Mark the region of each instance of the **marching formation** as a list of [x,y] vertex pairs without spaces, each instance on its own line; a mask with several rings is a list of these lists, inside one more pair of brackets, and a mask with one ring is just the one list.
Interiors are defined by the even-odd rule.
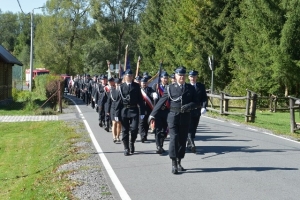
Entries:
[[174,174],[186,170],[181,166],[181,161],[184,157],[186,152],[197,153],[194,141],[197,128],[201,114],[206,113],[206,105],[207,99],[205,85],[197,81],[198,72],[193,70],[188,73],[189,84],[186,81],[186,67],[178,67],[171,76],[166,72],[159,72],[159,81],[151,87],[147,85],[152,77],[145,71],[142,76],[133,77],[133,73],[129,68],[125,71],[122,79],[118,78],[109,78],[105,75],[95,76],[91,77],[90,75],[82,76],[77,75],[73,82],[73,90],[76,97],[82,99],[85,104],[95,109],[99,116],[99,126],[103,128],[108,132],[112,131],[113,143],[119,144],[123,143],[125,156],[134,154],[135,150],[135,145],[138,135],[140,135],[140,141],[143,143],[149,139],[147,138],[149,131],[155,134],[156,153],[160,155],[165,154],[164,143],[169,134],[169,145],[168,154],[172,161],[172,173]]

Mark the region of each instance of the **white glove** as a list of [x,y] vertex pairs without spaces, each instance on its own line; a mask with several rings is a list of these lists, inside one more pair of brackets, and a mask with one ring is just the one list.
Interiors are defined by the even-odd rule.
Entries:
[[118,117],[113,118],[116,119],[114,120],[118,122],[119,121]]
[[204,108],[201,109],[201,114],[205,114],[206,113],[206,109]]
[[142,120],[145,116],[146,115],[140,115],[140,119]]
[[99,105],[95,104],[96,107]]
[[154,99],[158,99],[158,94],[156,92],[152,94],[153,98]]

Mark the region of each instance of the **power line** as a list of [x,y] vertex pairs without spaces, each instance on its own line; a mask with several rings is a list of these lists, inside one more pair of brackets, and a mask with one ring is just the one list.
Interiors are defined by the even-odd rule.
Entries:
[[22,12],[25,14],[24,11],[23,11],[21,6],[19,0],[17,0],[17,1]]

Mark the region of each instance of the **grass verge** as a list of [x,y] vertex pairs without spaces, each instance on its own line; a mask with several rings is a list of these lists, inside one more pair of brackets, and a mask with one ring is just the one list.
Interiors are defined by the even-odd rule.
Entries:
[[63,164],[83,158],[86,155],[76,154],[77,150],[72,144],[79,140],[82,136],[64,122],[62,121],[57,121],[53,122],[38,122],[0,123],[0,189],[0,199],[72,199],[70,189],[78,183],[68,180],[66,172],[57,172],[57,168]]

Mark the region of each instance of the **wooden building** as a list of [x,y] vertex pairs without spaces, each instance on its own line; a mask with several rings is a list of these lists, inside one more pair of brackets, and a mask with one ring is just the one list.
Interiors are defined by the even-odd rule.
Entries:
[[0,46],[0,104],[4,104],[12,100],[12,67],[15,65],[23,66],[23,64],[8,51],[1,45]]

